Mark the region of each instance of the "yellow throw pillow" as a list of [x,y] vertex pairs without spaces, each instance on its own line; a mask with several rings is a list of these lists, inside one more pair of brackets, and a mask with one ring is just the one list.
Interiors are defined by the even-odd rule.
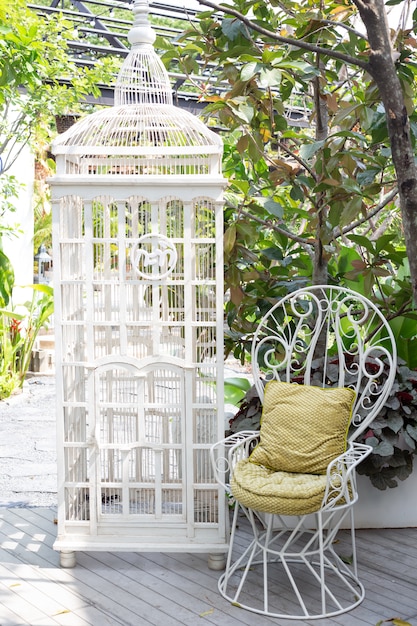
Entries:
[[356,395],[352,389],[344,388],[326,388],[273,381],[266,383],[261,422],[260,441],[250,456],[250,461],[276,471],[310,474],[325,474],[330,461],[344,452],[347,446],[347,434],[352,415],[353,405]]

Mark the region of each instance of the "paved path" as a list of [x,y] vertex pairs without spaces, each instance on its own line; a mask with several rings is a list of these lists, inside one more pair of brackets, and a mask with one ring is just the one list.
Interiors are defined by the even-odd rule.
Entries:
[[23,392],[0,402],[0,506],[13,507],[26,506],[52,506],[57,504],[56,487],[57,480],[56,474],[55,395],[55,377],[51,376],[36,376],[25,381]]

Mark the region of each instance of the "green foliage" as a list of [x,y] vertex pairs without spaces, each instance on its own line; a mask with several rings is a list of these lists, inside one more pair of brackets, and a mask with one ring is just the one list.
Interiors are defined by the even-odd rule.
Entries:
[[[15,206],[13,201],[18,195],[21,185],[17,180],[15,176],[4,174],[0,177],[0,248],[1,246],[1,236],[12,236],[15,234],[18,227],[6,224],[3,218],[6,214],[15,212]],[[1,155],[0,157],[0,173],[1,171]]]
[[225,379],[224,384],[224,392],[225,404],[229,404],[237,406],[243,399],[251,385],[247,379],[243,377],[237,377],[233,378],[229,378]]
[[[367,53],[367,41],[355,28],[355,10],[353,5],[330,2],[316,10],[311,2],[244,3],[237,1],[231,5],[245,15],[252,11],[254,21],[272,34],[256,34],[236,18],[207,11],[200,16],[200,21],[178,38],[179,46],[165,42],[165,59],[168,64],[174,63],[187,73],[198,63],[205,80],[201,87],[201,98],[207,102],[205,120],[224,130],[224,171],[229,180],[225,214],[225,276],[229,299],[226,312],[230,329],[226,341],[226,351],[243,361],[246,357],[246,339],[260,315],[284,293],[312,280],[318,252],[328,267],[328,282],[350,285],[382,303],[389,317],[407,315],[411,309],[411,289],[405,287],[408,277],[401,234],[398,230],[398,208],[394,200],[395,178],[384,112],[379,102],[379,95],[368,75],[353,70],[343,61],[320,56],[320,62],[315,52],[276,42],[271,35],[276,33],[305,43],[329,48],[354,60]],[[415,89],[415,69],[409,58],[416,41],[399,31],[397,45],[404,52],[398,66],[412,99]],[[328,118],[324,138],[318,139],[311,123],[318,115],[314,93],[326,104]],[[209,86],[214,82],[221,91],[214,93]]]
[[358,468],[359,474],[366,474],[370,479],[373,485],[379,489],[383,490],[397,486],[398,480],[403,481],[410,475],[413,469],[413,460],[417,447],[417,372],[409,369],[401,360],[397,370],[397,377],[389,397],[382,410],[369,429],[363,436],[362,441],[373,447],[373,452]]
[[[388,319],[396,338],[399,354],[410,369],[417,368],[417,317],[412,297],[411,283],[396,195],[396,179],[384,110],[374,82],[357,64],[368,59],[369,43],[358,29],[355,4],[335,0],[321,4],[304,1],[265,2],[236,0],[228,5],[264,29],[258,33],[233,15],[207,11],[178,40],[178,45],[165,42],[164,62],[188,74],[199,70],[204,78],[200,85],[201,99],[206,102],[205,117],[208,124],[217,128],[224,136],[224,173],[230,181],[225,196],[225,279],[228,298],[226,305],[226,356],[230,354],[242,362],[249,360],[252,335],[260,318],[283,294],[316,280],[317,268],[326,267],[325,282],[351,287],[373,300]],[[414,142],[417,135],[416,92],[415,35],[399,26],[392,44],[398,58],[395,65],[403,87]],[[374,469],[388,448],[383,440],[388,427],[375,435],[381,438],[369,462],[369,472],[374,484],[391,486],[408,472],[413,449],[386,455],[375,476]],[[245,395],[240,413],[247,424],[256,422],[256,400]],[[397,434],[401,439],[411,426],[404,417]],[[399,377],[395,394],[405,382]],[[319,46],[322,52],[318,55],[314,46]]]
[[87,94],[99,95],[98,83],[113,78],[114,61],[109,60],[98,60],[93,68],[78,67],[68,59],[68,42],[73,36],[74,25],[69,20],[55,14],[44,20],[26,7],[24,0],[4,0],[0,8],[0,156],[2,160],[0,171],[7,171],[19,154],[22,146],[29,142],[36,144],[48,141],[53,130],[52,119],[56,115],[80,110]]
[[29,368],[34,344],[40,329],[46,325],[53,311],[53,289],[48,285],[31,285],[32,291],[32,299],[19,307],[14,307],[12,303],[12,296],[14,284],[14,273],[9,260],[0,250],[0,400],[8,396],[17,388],[23,385],[24,379]]
[[33,242],[34,254],[38,252],[40,246],[44,244],[47,250],[52,248],[52,214],[51,207],[45,203],[43,196],[38,193],[35,197],[37,201],[34,207],[34,238]]
[[[417,372],[411,370],[400,360],[397,370],[397,376],[389,397],[381,411],[368,430],[360,437],[360,441],[372,446],[374,450],[370,455],[358,468],[358,473],[367,475],[375,487],[381,490],[397,487],[399,481],[405,480],[413,471],[413,462],[417,449]],[[259,430],[262,410],[262,406],[255,387],[251,386],[238,405],[239,409],[230,422],[230,433],[234,433],[244,430]]]
[[9,259],[0,249],[0,308],[6,307],[9,303],[12,296],[12,292],[14,284],[14,271]]

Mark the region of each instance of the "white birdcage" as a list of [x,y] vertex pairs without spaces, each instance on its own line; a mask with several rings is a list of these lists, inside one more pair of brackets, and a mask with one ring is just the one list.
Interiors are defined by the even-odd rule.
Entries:
[[115,106],[88,115],[56,139],[53,145],[58,170],[51,181],[54,217],[54,282],[55,286],[59,504],[56,549],[61,551],[61,564],[74,565],[76,550],[198,551],[213,554],[212,566],[226,549],[224,498],[220,495],[209,461],[209,447],[223,435],[223,311],[222,194],[225,181],[221,174],[222,143],[218,136],[191,114],[173,106],[168,75],[153,48],[154,34],[147,21],[147,1],[134,1],[135,22],[129,37],[132,49],[124,63],[116,85]]

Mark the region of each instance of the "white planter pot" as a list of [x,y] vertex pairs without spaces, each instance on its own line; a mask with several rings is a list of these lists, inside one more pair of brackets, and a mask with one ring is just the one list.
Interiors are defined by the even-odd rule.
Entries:
[[400,480],[397,487],[380,491],[373,486],[367,476],[358,476],[358,482],[359,500],[355,509],[356,528],[390,528],[417,527],[417,467],[415,467],[412,475],[402,482]]

